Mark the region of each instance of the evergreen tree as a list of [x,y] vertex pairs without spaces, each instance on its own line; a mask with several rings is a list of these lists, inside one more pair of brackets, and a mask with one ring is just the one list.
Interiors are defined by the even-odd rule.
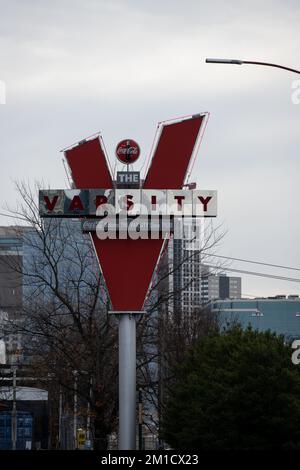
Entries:
[[230,330],[200,340],[187,356],[183,363],[176,368],[174,382],[169,391],[169,396],[163,423],[163,437],[173,448],[207,450],[228,449],[232,450],[247,449],[275,449],[300,448],[300,368],[292,364],[291,357],[292,350],[285,342],[283,337],[270,332],[258,332],[251,329],[243,330],[239,327],[235,327]]

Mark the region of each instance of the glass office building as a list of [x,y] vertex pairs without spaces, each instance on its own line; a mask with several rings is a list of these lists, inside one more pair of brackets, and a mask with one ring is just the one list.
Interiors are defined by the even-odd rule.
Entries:
[[261,331],[270,330],[283,335],[288,339],[300,339],[300,300],[298,296],[289,296],[286,298],[283,296],[278,296],[278,298],[247,299],[231,300],[218,300],[211,303],[210,307],[212,311],[218,313],[221,327],[226,327],[226,323],[238,322],[244,327],[251,325],[253,329]]

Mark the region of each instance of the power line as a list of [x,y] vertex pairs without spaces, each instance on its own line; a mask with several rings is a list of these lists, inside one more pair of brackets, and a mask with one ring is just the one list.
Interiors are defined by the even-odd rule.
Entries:
[[[245,274],[252,275],[260,277],[263,277],[275,279],[287,281],[300,283],[300,279],[298,278],[292,278],[281,276],[263,273],[256,272],[244,270],[234,269],[232,268],[222,267],[222,270],[225,271],[235,272]],[[208,267],[220,270],[220,266],[208,265],[207,264]]]
[[231,260],[243,262],[260,265],[285,269],[297,271],[300,271],[300,268],[293,267],[280,265],[263,262],[256,261],[239,258],[237,258],[226,256],[217,255],[211,254],[206,255],[209,257],[214,257],[221,258]]

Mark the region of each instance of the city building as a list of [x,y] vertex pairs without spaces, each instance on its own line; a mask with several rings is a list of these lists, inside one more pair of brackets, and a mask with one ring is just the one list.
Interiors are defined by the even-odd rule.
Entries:
[[22,254],[22,242],[15,227],[0,227],[0,310],[6,312],[10,315],[15,314],[22,304],[22,288],[21,275],[14,268],[20,265]]
[[295,295],[287,296],[282,295],[270,298],[245,299],[227,300],[222,300],[212,301],[210,305],[211,311],[219,315],[219,319],[221,327],[225,327],[229,324],[237,323],[241,324],[245,328],[249,325],[260,331],[270,330],[278,334],[282,334],[288,339],[300,339],[300,297]]
[[228,276],[224,273],[217,275],[211,273],[209,268],[202,264],[204,270],[206,267],[206,272],[202,275],[201,280],[201,290],[202,302],[206,304],[208,302],[214,299],[234,299],[241,298],[241,277],[236,277]]
[[168,310],[186,313],[190,313],[202,307],[212,300],[217,299],[232,299],[241,298],[241,278],[228,276],[225,274],[220,274],[215,270],[205,264],[201,258],[201,251],[189,249],[189,241],[174,239],[176,240],[170,240],[163,256],[160,269],[164,277],[167,272],[169,273],[162,285],[162,289],[169,294],[168,301]]
[[21,227],[9,226],[5,227],[0,227],[0,330],[1,352],[0,363],[15,363],[19,360],[22,348],[20,334],[12,332],[11,326],[17,324],[20,320],[20,313],[22,306],[23,289],[22,286],[22,276],[20,269],[22,265],[23,253],[23,249],[22,238],[19,234],[25,229]]

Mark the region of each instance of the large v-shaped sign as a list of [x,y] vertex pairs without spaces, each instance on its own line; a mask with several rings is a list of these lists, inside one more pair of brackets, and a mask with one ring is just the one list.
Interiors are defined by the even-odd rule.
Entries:
[[[94,231],[92,237],[95,249],[107,287],[112,305],[114,311],[124,311],[133,312],[142,310],[154,270],[159,258],[163,243],[163,239],[98,239]],[[183,185],[198,138],[206,115],[197,115],[190,118],[166,124],[161,124],[161,130],[143,187],[145,189],[181,189]],[[71,171],[73,181],[77,189],[94,188],[102,188],[109,189],[113,188],[113,182],[102,146],[98,138],[81,143],[66,151],[65,156]]]

